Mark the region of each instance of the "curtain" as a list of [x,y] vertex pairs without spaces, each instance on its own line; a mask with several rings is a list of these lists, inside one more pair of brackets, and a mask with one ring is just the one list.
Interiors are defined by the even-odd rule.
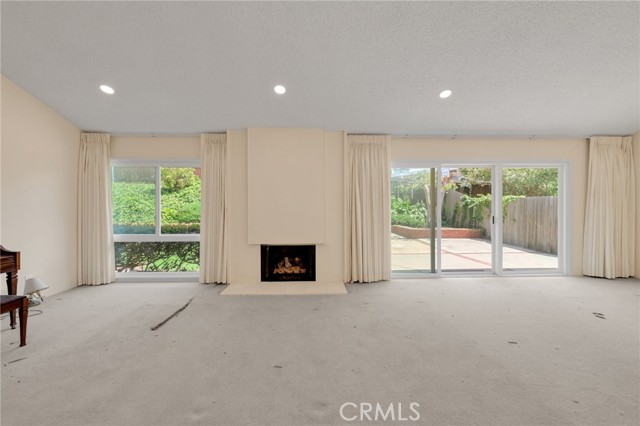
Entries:
[[583,275],[613,279],[617,277],[629,277],[634,275],[635,249],[635,187],[636,183],[632,150],[632,137],[591,137],[590,142],[589,169],[584,234],[583,257]]
[[227,283],[227,222],[226,157],[227,138],[226,134],[201,134],[201,179],[202,183],[201,190],[201,221],[200,262],[200,283]]
[[344,278],[345,282],[372,282],[390,279],[390,175],[389,152],[389,136],[377,135],[345,135],[345,265]]
[[115,261],[112,224],[111,191],[110,146],[110,135],[98,133],[82,133],[81,137],[78,174],[78,285],[96,285],[107,284],[115,280]]

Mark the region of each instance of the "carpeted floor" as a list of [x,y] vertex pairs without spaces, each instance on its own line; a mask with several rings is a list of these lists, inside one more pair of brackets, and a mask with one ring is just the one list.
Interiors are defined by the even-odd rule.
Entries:
[[[383,283],[347,286],[348,295],[221,297],[222,287],[187,283],[125,284],[79,288],[50,297],[29,319],[28,345],[19,349],[19,331],[9,329],[8,318],[2,318],[1,425],[101,425],[126,426],[149,425],[272,425],[277,426],[363,424],[477,425],[637,425],[640,420],[639,408],[640,360],[640,280],[601,280],[585,278],[503,278],[487,277],[392,281]],[[378,421],[359,420],[360,408],[374,420],[376,404],[380,406]],[[187,304],[186,308],[155,331],[150,330]]]

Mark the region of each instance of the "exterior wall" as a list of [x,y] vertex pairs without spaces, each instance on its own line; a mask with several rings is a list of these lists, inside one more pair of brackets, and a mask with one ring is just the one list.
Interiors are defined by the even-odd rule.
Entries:
[[[2,76],[1,109],[1,196],[2,214],[1,219],[2,243],[7,249],[21,251],[21,270],[19,274],[18,293],[22,294],[25,277],[37,276],[50,287],[44,293],[45,297],[76,287],[77,277],[77,170],[80,135],[80,129],[6,78]],[[6,294],[6,286],[2,285],[2,293]]]

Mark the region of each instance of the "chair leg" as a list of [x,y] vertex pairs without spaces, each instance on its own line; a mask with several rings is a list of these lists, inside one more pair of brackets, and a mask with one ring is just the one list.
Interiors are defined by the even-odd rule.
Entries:
[[20,322],[20,345],[21,347],[26,345],[26,333],[27,329],[28,309],[28,299],[23,299],[23,305],[19,308]]

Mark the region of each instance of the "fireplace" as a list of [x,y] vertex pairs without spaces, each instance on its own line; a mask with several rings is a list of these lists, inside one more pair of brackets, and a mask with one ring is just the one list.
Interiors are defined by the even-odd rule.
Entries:
[[261,245],[261,282],[316,281],[316,275],[315,266],[316,262],[315,255],[315,245]]

